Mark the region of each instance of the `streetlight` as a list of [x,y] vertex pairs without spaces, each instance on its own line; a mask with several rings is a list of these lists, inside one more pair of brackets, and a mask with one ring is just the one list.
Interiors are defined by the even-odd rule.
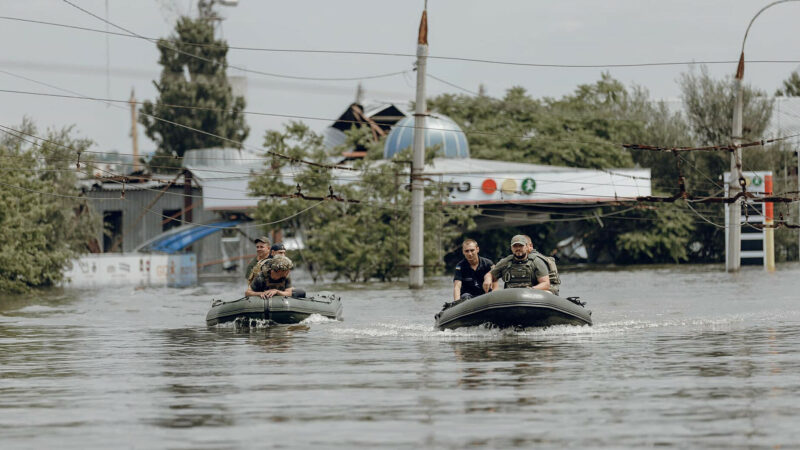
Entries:
[[[800,0],[779,0],[768,4],[759,10],[753,17],[748,25],[743,39],[740,57],[735,76],[735,83],[736,95],[732,126],[732,137],[735,150],[731,155],[731,176],[729,182],[729,196],[735,196],[744,186],[744,179],[741,172],[742,164],[741,150],[743,103],[742,81],[744,73],[744,49],[746,40],[751,27],[757,17],[767,9],[778,4]],[[741,209],[742,199],[738,199],[730,205],[728,212],[728,238],[726,256],[726,271],[731,272],[739,271],[741,265],[740,241],[741,235]]]

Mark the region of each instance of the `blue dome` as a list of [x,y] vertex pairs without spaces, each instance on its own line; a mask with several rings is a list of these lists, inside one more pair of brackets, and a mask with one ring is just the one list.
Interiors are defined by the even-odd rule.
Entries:
[[[448,158],[469,158],[469,149],[466,137],[462,130],[453,120],[446,116],[437,114],[426,117],[425,126],[425,146],[428,148],[441,145],[436,156]],[[387,137],[384,149],[384,159],[389,159],[402,150],[413,146],[414,124],[414,116],[409,116],[396,123]]]

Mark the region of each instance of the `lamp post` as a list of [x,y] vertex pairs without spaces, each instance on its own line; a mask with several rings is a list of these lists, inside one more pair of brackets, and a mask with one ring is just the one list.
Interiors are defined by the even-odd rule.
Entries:
[[[741,173],[742,163],[741,149],[743,104],[743,94],[742,83],[744,72],[744,49],[746,40],[751,27],[757,17],[767,9],[778,4],[800,0],[779,0],[768,4],[759,10],[750,21],[746,30],[742,43],[742,47],[735,77],[735,86],[736,94],[732,125],[732,138],[735,149],[731,155],[731,176],[729,182],[729,195],[734,196],[741,192],[745,181]],[[729,206],[728,215],[728,238],[726,256],[726,271],[735,272],[741,268],[741,211],[742,199],[738,199]]]

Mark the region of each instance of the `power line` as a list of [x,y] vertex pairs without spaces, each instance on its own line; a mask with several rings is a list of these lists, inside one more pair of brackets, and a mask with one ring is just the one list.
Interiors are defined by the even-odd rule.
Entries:
[[[313,77],[289,75],[260,71],[227,64],[228,67],[244,72],[252,73],[271,77],[297,80],[312,81],[355,81],[390,77],[405,73],[409,70],[397,71],[388,73],[356,77]],[[151,42],[153,39],[141,35],[116,24],[75,4],[68,0],[61,0],[65,3],[105,23],[128,33],[130,37],[134,37]],[[183,55],[217,65],[221,64],[219,62],[197,55],[183,51],[175,47],[165,44],[168,40],[159,40],[157,44]]]
[[[0,89],[4,93],[71,99],[87,100],[110,103],[129,103],[130,100],[100,98],[87,96],[0,69],[0,72],[72,94],[68,95],[16,90]],[[671,153],[680,153],[694,151],[733,151],[735,147],[728,145],[719,145],[700,147],[664,147],[621,143],[605,142],[614,145],[618,145],[630,150],[636,150],[657,151]],[[349,123],[356,125],[362,125],[361,121],[326,117],[262,112],[241,110],[236,112],[244,114],[303,120],[308,120]],[[466,130],[451,128],[436,128],[424,127],[420,129],[455,132],[467,135],[475,135],[512,138],[523,140],[537,139],[542,140],[539,136],[507,134],[476,130]],[[742,144],[738,147],[745,148],[764,145],[799,137],[799,133],[781,137],[760,140]],[[242,142],[230,139],[180,124],[174,123],[158,117],[142,113],[142,114],[174,125],[222,139],[247,148],[248,146]],[[233,109],[203,107],[187,105],[161,104],[166,107],[195,110],[203,110],[223,112],[233,112]],[[547,138],[546,142],[559,142],[594,145],[599,143],[570,139],[555,139]],[[332,165],[323,165],[333,168],[337,168],[345,170],[355,170],[349,167]],[[393,125],[398,128],[417,128],[412,125]],[[286,159],[292,159],[282,154],[273,154]],[[145,102],[133,102],[138,105]],[[606,171],[609,169],[597,169]]]
[[[706,64],[704,65],[736,64],[739,60],[707,60],[673,61],[631,63],[575,64],[541,63],[517,61],[497,60],[485,58],[479,58],[439,55],[427,55],[428,59],[501,65],[541,68],[588,68],[592,69],[679,66]],[[399,57],[408,58],[415,58],[416,54],[399,52],[347,50],[287,48],[273,48],[229,45],[221,46],[214,44],[187,42],[181,42],[185,45],[210,48],[227,48],[233,50],[278,53],[350,55]],[[147,40],[151,42],[158,42],[157,38],[148,37],[73,25],[7,16],[0,16],[0,19],[14,21],[37,24],[126,37],[132,37]],[[747,64],[799,64],[800,60],[786,59],[771,59],[767,60],[749,60]]]
[[[237,147],[248,148],[252,148],[243,142],[228,138],[212,133],[168,120],[157,116],[145,113],[140,111],[141,115],[166,123],[206,135],[217,138],[221,140],[235,144]],[[357,171],[358,169],[344,166],[320,163],[294,158],[272,150],[256,149],[260,152],[263,151],[273,156],[289,161],[292,163],[304,164],[317,167],[329,169],[338,169],[352,171]],[[96,100],[118,108],[127,109],[108,101],[87,97],[79,93],[23,76],[6,71],[0,69],[0,73],[3,73],[65,92],[90,100]],[[175,159],[181,159],[181,157],[174,156]]]

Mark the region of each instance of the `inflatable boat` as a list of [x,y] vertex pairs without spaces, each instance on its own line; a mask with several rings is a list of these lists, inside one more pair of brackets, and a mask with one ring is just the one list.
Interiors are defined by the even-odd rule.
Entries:
[[329,292],[320,292],[315,295],[304,298],[286,297],[275,296],[270,298],[263,299],[257,296],[251,297],[246,297],[231,301],[213,300],[211,309],[207,312],[206,321],[207,325],[211,326],[236,320],[238,318],[258,319],[281,324],[291,324],[298,323],[315,313],[332,319],[341,320],[342,312],[341,298]]
[[577,297],[563,298],[546,291],[527,288],[510,288],[492,292],[468,299],[445,304],[444,309],[435,315],[436,327],[441,330],[480,325],[485,324],[502,328],[511,327],[544,327],[556,325],[592,325],[591,313]]

